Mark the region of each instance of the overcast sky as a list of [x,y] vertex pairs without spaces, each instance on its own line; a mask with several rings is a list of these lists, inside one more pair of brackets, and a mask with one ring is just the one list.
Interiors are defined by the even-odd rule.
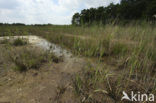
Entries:
[[5,23],[16,23],[18,22],[28,24],[43,24],[47,23],[56,24],[70,24],[71,22],[72,16],[75,12],[79,12],[83,9],[86,9],[91,7],[106,6],[110,4],[111,2],[116,3],[117,3],[121,0],[0,0],[0,22]]

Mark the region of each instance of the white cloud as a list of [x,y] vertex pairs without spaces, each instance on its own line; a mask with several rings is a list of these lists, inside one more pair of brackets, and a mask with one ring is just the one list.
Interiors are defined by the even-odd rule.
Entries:
[[59,24],[70,24],[71,22],[72,15],[76,12],[80,11],[82,9],[88,8],[92,7],[105,6],[114,1],[114,3],[119,2],[119,0],[0,0],[0,22],[7,22],[11,23],[18,22],[29,24],[41,23],[42,24],[46,23]]
[[89,7],[94,7],[105,6],[109,5],[111,3],[119,3],[120,0],[86,0],[86,4],[85,2],[86,7],[91,8]]

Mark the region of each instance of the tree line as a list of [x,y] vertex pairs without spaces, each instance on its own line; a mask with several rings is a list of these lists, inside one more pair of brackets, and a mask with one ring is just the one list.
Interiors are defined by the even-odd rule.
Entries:
[[27,25],[23,23],[9,23],[11,24],[7,23],[0,23],[0,26],[52,26],[54,25],[49,23],[47,24],[31,24]]
[[98,24],[103,24],[115,22],[116,23],[124,21],[124,22],[128,22],[134,20],[141,20],[152,21],[152,22],[156,21],[156,0],[121,0],[120,3],[116,4],[111,3],[111,4],[106,7],[102,7],[86,9],[83,10],[79,13],[75,13],[72,18],[72,24],[75,25],[93,24],[95,23]]

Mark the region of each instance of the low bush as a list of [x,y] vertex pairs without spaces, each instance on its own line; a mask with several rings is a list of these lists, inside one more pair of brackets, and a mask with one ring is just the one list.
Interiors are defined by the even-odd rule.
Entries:
[[27,41],[19,38],[18,38],[14,40],[13,43],[14,46],[22,46],[27,44]]
[[50,62],[50,61],[58,63],[59,62],[59,58],[58,58],[54,55],[53,54],[48,52],[44,52],[38,49],[34,49],[25,47],[26,48],[23,48],[11,50],[12,53],[10,53],[10,57],[11,61],[15,64],[15,67],[12,69],[19,71],[26,71],[30,69],[38,69],[41,65],[42,64],[46,62]]

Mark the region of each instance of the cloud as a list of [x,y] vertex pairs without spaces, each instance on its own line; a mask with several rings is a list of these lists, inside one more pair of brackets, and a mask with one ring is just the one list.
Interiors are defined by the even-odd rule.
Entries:
[[20,4],[16,1],[18,0],[6,0],[8,1],[4,0],[0,0],[0,8],[3,9],[13,9],[15,8]]
[[110,4],[111,3],[119,3],[120,0],[86,0],[86,3],[85,4],[87,8],[93,7],[106,6]]
[[0,0],[0,22],[7,22],[11,23],[18,22],[29,24],[42,24],[46,23],[59,24],[70,24],[71,22],[72,15],[76,12],[77,12],[83,9],[92,7],[105,6],[114,1],[114,3],[116,3],[120,1],[118,0]]

